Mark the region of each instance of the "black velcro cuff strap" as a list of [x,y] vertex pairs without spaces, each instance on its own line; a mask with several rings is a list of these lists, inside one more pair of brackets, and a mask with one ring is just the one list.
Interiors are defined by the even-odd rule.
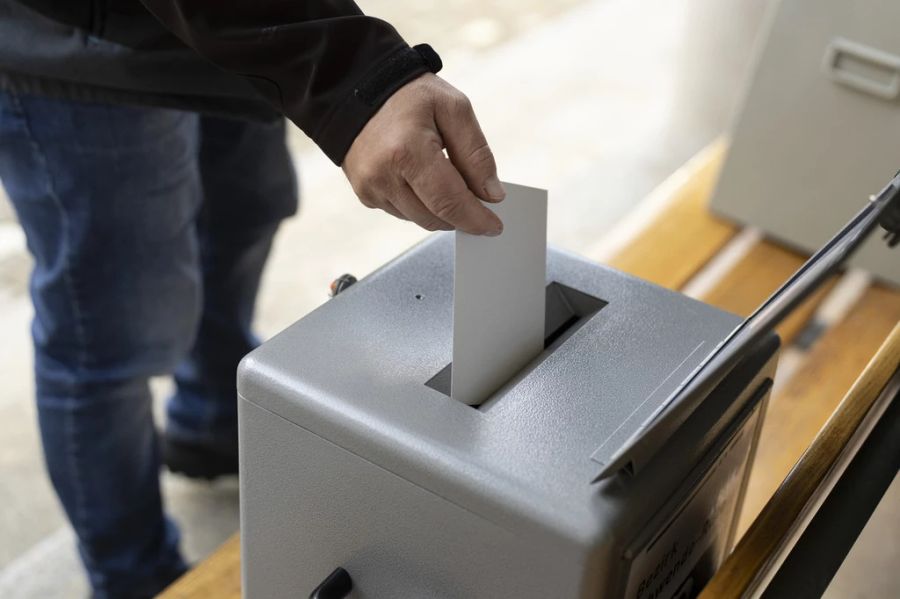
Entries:
[[372,68],[368,75],[345,98],[315,135],[313,139],[333,162],[340,166],[353,141],[369,120],[391,95],[407,83],[427,72],[438,72],[442,66],[440,58],[430,46],[423,44],[410,48],[404,44]]
[[398,82],[407,82],[412,74],[420,74],[427,71],[437,73],[442,67],[441,59],[428,43],[411,47],[401,48],[379,64],[376,68],[354,91],[356,97],[369,106],[379,106],[399,87]]

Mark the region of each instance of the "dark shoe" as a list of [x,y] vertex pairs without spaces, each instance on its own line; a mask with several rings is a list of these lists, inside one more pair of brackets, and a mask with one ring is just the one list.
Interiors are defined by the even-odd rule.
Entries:
[[190,478],[212,480],[222,476],[238,475],[238,455],[236,446],[233,450],[225,451],[202,444],[182,442],[163,435],[162,448],[163,463],[171,472],[185,475]]

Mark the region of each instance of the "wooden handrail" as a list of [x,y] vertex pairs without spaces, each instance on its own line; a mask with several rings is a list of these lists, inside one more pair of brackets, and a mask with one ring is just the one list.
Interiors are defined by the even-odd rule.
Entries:
[[900,323],[898,323],[838,406],[834,413],[790,472],[701,594],[699,599],[727,599],[744,597],[753,592],[755,584],[796,532],[795,523],[803,517],[807,508],[817,500],[817,491],[825,485],[830,475],[885,388],[900,366]]

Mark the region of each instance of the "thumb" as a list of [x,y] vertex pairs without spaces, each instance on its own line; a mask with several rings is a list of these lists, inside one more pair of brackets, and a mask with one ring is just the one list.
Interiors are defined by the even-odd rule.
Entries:
[[497,175],[495,159],[477,120],[470,101],[465,95],[451,87],[447,92],[439,96],[435,112],[435,121],[448,153],[450,160],[462,176],[471,192],[483,200],[491,202],[498,202],[505,198],[505,191]]

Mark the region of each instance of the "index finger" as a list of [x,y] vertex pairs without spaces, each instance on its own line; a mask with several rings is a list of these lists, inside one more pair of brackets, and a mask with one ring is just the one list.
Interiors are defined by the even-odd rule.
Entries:
[[437,217],[457,229],[470,234],[496,236],[502,232],[503,226],[499,218],[480,201],[469,189],[460,173],[437,146],[429,144],[429,148],[420,153],[422,163],[408,176],[408,183],[425,206]]

